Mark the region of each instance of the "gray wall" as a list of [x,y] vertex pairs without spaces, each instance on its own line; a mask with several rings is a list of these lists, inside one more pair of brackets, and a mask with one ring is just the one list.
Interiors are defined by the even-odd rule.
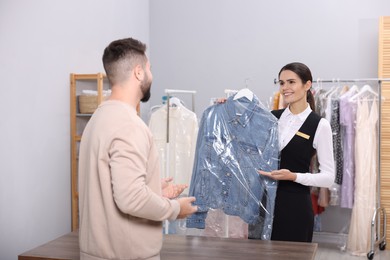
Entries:
[[164,88],[197,90],[196,102],[198,115],[208,106],[211,97],[219,97],[224,95],[224,89],[242,89],[245,85],[245,79],[249,78],[249,87],[266,105],[275,89],[273,82],[281,67],[289,62],[298,61],[305,63],[311,68],[314,78],[356,78],[377,77],[378,16],[389,15],[390,1],[386,0],[371,1],[367,0],[330,0],[326,1],[312,0],[284,1],[245,0],[241,1],[229,0],[212,0],[188,1],[176,0],[162,1],[152,0],[150,14],[150,45],[154,77],[152,102],[159,103]]
[[90,0],[80,1],[74,0],[62,1],[40,0],[35,1],[23,0],[1,0],[0,5],[0,76],[1,80],[0,125],[0,260],[17,259],[17,255],[71,231],[70,160],[69,73],[94,73],[102,71],[101,58],[104,47],[114,39],[133,36],[149,44],[149,1],[139,0],[102,0],[98,1]]

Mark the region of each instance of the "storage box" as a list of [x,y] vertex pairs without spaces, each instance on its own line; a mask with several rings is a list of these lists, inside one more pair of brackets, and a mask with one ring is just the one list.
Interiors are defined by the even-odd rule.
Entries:
[[79,112],[82,114],[91,114],[97,109],[98,105],[98,96],[96,95],[79,95],[78,98],[79,108]]

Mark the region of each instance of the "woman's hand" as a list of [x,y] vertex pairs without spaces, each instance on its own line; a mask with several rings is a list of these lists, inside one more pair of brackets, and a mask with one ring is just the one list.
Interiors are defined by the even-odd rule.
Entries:
[[169,178],[162,179],[161,183],[162,187],[162,196],[167,198],[172,199],[177,197],[189,186],[186,184],[173,184],[172,182],[173,178],[171,177],[167,177]]
[[295,181],[297,176],[296,173],[291,172],[290,170],[284,169],[279,169],[281,170],[270,171],[272,172],[267,172],[259,170],[258,171],[259,174],[265,176],[269,177],[275,180],[284,180]]
[[215,102],[218,104],[225,103],[227,99],[228,98],[217,98]]

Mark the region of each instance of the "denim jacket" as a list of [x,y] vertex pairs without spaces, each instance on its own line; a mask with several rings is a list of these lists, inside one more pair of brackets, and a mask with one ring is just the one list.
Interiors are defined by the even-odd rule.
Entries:
[[196,196],[194,205],[198,206],[198,211],[187,219],[187,228],[205,228],[205,220],[209,208],[220,208],[228,215],[238,216],[249,224],[254,224],[263,226],[260,232],[263,239],[269,239],[271,235],[274,204],[277,186],[277,182],[267,177],[258,174],[257,170],[271,171],[277,169],[279,161],[278,123],[276,118],[259,102],[258,98],[254,95],[253,100],[249,101],[245,96],[236,100],[231,97],[223,104],[212,105],[204,111],[200,122],[195,155],[194,165],[190,187],[189,196]]

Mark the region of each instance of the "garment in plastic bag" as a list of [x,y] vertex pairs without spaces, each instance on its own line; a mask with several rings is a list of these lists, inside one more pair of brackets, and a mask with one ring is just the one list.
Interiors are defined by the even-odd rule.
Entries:
[[[165,105],[152,113],[149,122],[149,127],[152,133],[159,155],[161,166],[161,175],[164,177],[173,177],[173,182],[177,184],[189,184],[191,179],[195,148],[198,131],[198,123],[196,114],[188,109],[183,104],[178,104],[177,106],[169,108],[169,130],[167,127],[167,106]],[[183,195],[188,195],[188,189],[184,189]],[[169,143],[167,139],[167,130],[169,131]]]
[[278,169],[279,159],[278,125],[277,120],[259,101],[255,94],[251,100],[244,96],[236,100],[234,96],[228,98],[225,103],[213,105],[204,111],[200,122],[196,148],[194,165],[189,194],[196,197],[194,205],[198,206],[198,211],[186,219],[187,228],[205,228],[205,220],[209,209],[222,209],[225,214],[239,217],[247,223],[259,226],[258,230],[260,239],[270,239],[272,230],[272,224],[274,205],[277,187],[277,181],[258,174],[257,170],[272,171]]
[[224,214],[221,209],[210,209],[207,216],[206,221],[206,226],[202,235],[210,237],[222,237],[237,238],[248,239],[248,224],[243,221],[242,219],[237,216],[231,216]]
[[[164,178],[173,177],[173,183],[178,184],[189,184],[191,179],[192,170],[196,140],[198,132],[198,121],[195,113],[184,106],[178,98],[170,98],[169,121],[167,123],[168,109],[167,105],[161,106],[151,114],[149,122],[149,127],[152,133],[159,154],[161,174]],[[167,234],[185,234],[186,230],[184,219],[168,221],[164,223],[164,229]],[[188,196],[188,187],[183,191],[182,196]],[[169,133],[169,141],[167,138],[167,130]]]
[[356,174],[355,177],[355,189],[354,206],[352,211],[350,227],[348,237],[347,249],[352,255],[364,256],[370,250],[371,226],[371,220],[376,208],[376,200],[377,160],[378,140],[377,136],[378,108],[377,102],[366,99],[362,99],[357,102],[356,134],[355,141]]

